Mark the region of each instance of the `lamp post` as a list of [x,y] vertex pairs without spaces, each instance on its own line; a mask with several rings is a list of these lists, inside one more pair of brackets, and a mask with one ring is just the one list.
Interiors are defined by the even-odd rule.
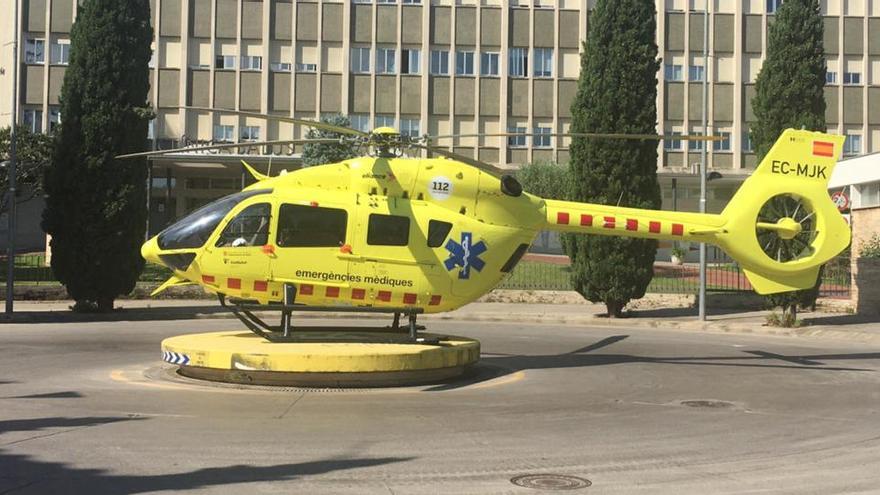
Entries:
[[[703,133],[707,134],[707,125],[708,69],[708,11],[709,1],[706,0],[703,18],[704,33],[703,38],[703,63],[702,98],[702,125]],[[706,291],[706,242],[701,242],[699,246],[700,263],[699,270],[699,277],[698,312],[700,321],[706,321],[706,307],[705,303]],[[707,164],[707,142],[703,141],[701,149],[700,188],[699,210],[701,214],[706,214]]]
[[14,308],[14,274],[15,258],[16,200],[17,150],[16,135],[17,115],[18,61],[18,0],[13,0],[13,35],[12,48],[13,52],[11,77],[12,85],[12,96],[10,142],[10,158],[8,168],[8,224],[7,257],[6,304],[5,308],[7,317],[11,319]]

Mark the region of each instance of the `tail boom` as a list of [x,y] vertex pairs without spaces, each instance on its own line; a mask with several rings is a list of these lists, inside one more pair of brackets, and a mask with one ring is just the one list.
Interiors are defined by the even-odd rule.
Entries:
[[[746,179],[734,197],[721,214],[700,214],[628,208],[553,200],[545,200],[546,221],[543,229],[565,232],[715,243],[740,264],[756,291],[763,294],[809,288],[815,285],[820,266],[836,256],[850,244],[850,230],[828,195],[827,186],[846,137],[809,131],[788,129],[780,137],[750,177]],[[797,203],[797,208],[784,206],[790,201]]]

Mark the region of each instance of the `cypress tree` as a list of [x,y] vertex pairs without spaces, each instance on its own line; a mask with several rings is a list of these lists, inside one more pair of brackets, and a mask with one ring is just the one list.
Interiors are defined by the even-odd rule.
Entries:
[[[757,77],[756,84],[756,94],[751,103],[757,121],[751,125],[751,136],[760,162],[784,130],[790,128],[826,131],[824,88],[826,80],[826,63],[823,44],[823,25],[819,0],[786,0],[776,13],[776,18],[769,28],[767,56]],[[793,323],[796,318],[797,305],[814,306],[821,280],[821,274],[815,286],[809,289],[770,295],[767,299],[774,306],[782,307],[784,315],[783,321]]]
[[[303,145],[302,160],[304,167],[340,162],[344,160],[358,156],[358,147],[349,141],[339,143],[329,143],[309,144]],[[335,132],[310,128],[306,135],[306,139],[337,139],[344,136]],[[350,120],[347,116],[340,114],[334,114],[321,117],[321,122],[341,127],[350,127]]]
[[[627,133],[656,133],[656,92],[659,63],[657,56],[655,2],[651,0],[599,0],[591,16],[591,25],[581,60],[581,70],[577,93],[572,105],[572,132]],[[656,209],[662,204],[656,173],[657,159],[657,141],[643,141],[573,138],[571,146],[571,199],[577,201]],[[572,262],[572,279],[575,289],[589,301],[605,303],[610,317],[619,317],[626,303],[643,296],[652,277],[657,241],[600,236],[567,235],[563,242]]]
[[150,117],[147,101],[152,34],[149,0],[85,0],[80,6],[71,35],[71,54],[61,93],[62,122],[56,140],[53,162],[46,172],[45,183],[47,202],[43,217],[43,228],[51,236],[52,270],[76,303],[74,310],[112,310],[114,299],[132,290],[145,263],[138,251],[144,238],[146,214],[146,160],[116,160],[118,154],[141,151],[146,147],[147,122]]

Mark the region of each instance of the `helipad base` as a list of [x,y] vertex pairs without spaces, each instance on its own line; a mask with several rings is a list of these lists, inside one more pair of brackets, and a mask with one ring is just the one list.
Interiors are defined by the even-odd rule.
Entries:
[[[328,387],[372,387],[412,385],[437,382],[458,376],[479,360],[480,346],[479,341],[461,337],[430,334],[419,334],[428,339],[440,339],[436,344],[406,343],[400,333],[382,332],[365,332],[374,343],[339,342],[341,333],[337,331],[309,332],[307,342],[285,343],[271,343],[249,332],[229,331],[185,335],[168,338],[162,342],[163,359],[167,362],[179,365],[181,374],[188,377],[241,384]],[[387,342],[375,343],[383,336],[387,337]],[[322,337],[337,342],[321,342]],[[345,334],[355,340],[358,335]]]

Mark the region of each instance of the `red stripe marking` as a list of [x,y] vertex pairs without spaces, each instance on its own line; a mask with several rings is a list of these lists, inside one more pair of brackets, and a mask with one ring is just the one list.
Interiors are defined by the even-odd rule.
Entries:
[[615,221],[616,221],[615,217],[611,216],[605,216],[604,218],[604,222],[603,227],[606,228],[611,228],[611,229],[615,228]]
[[683,225],[683,224],[674,223],[673,225],[672,223],[672,234],[680,236],[683,235],[684,230]]
[[302,295],[313,295],[314,291],[314,286],[310,284],[301,284],[299,288],[299,294]]
[[405,293],[403,296],[403,303],[406,304],[415,304],[417,299],[417,295],[412,293]]
[[214,284],[215,282],[215,277],[210,275],[203,275],[202,277],[202,281],[205,283]]
[[381,301],[388,302],[390,302],[391,298],[391,292],[389,291],[379,291],[377,295],[377,299]]
[[363,300],[365,297],[365,289],[354,288],[352,291],[351,295],[352,299],[359,300]]
[[592,226],[593,222],[593,216],[591,215],[586,214],[582,214],[580,218],[580,225],[583,226]]
[[649,231],[652,233],[660,233],[661,229],[661,223],[656,221],[650,221],[649,224]]
[[435,306],[440,304],[442,296],[440,295],[432,295],[429,304],[431,306]]
[[569,224],[569,213],[565,212],[558,212],[557,215],[557,224]]
[[813,144],[813,155],[818,156],[833,157],[834,153],[834,144],[830,142],[814,141]]
[[268,282],[266,281],[254,281],[254,286],[253,290],[256,291],[263,292],[267,291],[268,287]]
[[327,287],[325,292],[326,296],[327,297],[331,298],[335,298],[339,297],[340,288],[338,287]]
[[627,219],[626,224],[626,229],[630,231],[637,231],[638,229],[638,220],[636,219]]
[[227,282],[227,284],[228,288],[233,289],[240,289],[241,287],[241,279],[237,278],[229,278]]

